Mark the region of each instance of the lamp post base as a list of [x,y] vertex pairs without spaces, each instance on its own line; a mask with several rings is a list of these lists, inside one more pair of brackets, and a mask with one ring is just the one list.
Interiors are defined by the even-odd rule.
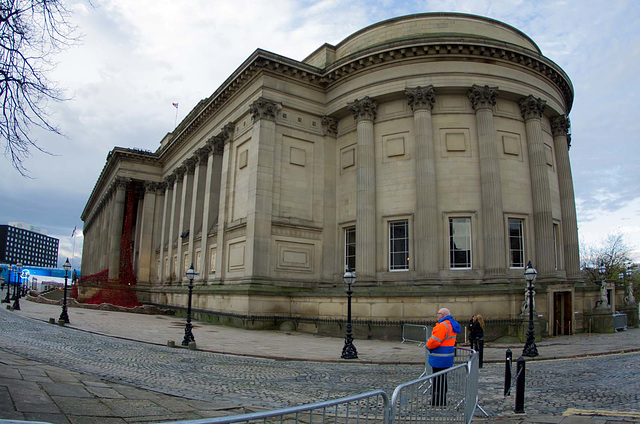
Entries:
[[191,342],[195,342],[195,340],[194,336],[192,332],[192,325],[191,323],[187,323],[185,327],[185,334],[184,338],[182,342],[182,346],[189,346],[190,341]]
[[358,359],[357,350],[355,346],[353,344],[353,337],[347,336],[345,339],[345,344],[343,348],[341,358],[344,359]]
[[70,324],[70,322],[66,306],[63,306],[62,312],[59,318],[59,321],[63,321],[67,324]]

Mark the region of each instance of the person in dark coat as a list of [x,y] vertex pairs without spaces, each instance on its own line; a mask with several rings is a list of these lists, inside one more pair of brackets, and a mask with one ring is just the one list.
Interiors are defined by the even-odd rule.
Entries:
[[478,314],[473,316],[470,321],[469,325],[470,335],[471,348],[479,351],[479,345],[478,341],[483,340],[484,336],[484,326],[485,328],[484,321],[482,315]]

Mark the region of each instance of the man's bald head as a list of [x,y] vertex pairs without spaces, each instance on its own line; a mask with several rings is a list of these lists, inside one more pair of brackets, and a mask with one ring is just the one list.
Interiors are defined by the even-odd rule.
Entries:
[[442,308],[438,310],[438,314],[443,316],[447,316],[451,314],[449,309],[447,308]]

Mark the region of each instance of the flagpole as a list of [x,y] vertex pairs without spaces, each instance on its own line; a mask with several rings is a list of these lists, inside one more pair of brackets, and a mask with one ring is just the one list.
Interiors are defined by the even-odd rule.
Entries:
[[73,250],[71,262],[73,268],[73,265],[75,257],[75,230],[73,236],[72,234],[73,242]]
[[175,109],[176,107],[176,112],[174,122],[174,130],[177,126],[177,120],[179,104],[178,103],[174,103]]

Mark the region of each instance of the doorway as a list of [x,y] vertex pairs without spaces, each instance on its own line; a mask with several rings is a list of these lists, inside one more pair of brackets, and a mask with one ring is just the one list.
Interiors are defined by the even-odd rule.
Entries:
[[570,335],[573,333],[572,300],[572,296],[570,291],[564,292],[554,292],[554,299],[553,336]]

